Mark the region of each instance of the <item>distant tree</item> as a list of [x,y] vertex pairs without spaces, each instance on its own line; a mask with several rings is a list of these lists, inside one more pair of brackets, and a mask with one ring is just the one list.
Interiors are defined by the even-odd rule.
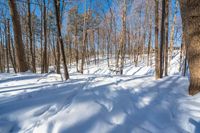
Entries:
[[[169,41],[170,46],[169,57],[169,65],[171,65],[172,56],[173,52],[174,44],[174,40],[175,26],[177,17],[176,13],[177,15],[178,5],[178,0],[176,2],[175,12],[174,10],[172,17],[173,15],[173,21],[171,26],[170,39],[170,43]],[[181,63],[183,61],[180,61],[180,65]]]
[[126,15],[127,11],[127,1],[125,0],[123,2],[122,20],[122,31],[121,36],[122,34],[121,38],[121,42],[120,51],[121,55],[119,56],[121,56],[120,65],[120,74],[122,75],[123,74],[124,62],[125,57],[126,43],[126,17],[127,13]]

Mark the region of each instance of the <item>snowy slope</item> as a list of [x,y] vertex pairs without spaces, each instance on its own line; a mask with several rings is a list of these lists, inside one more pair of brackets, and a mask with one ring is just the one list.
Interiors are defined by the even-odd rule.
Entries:
[[70,70],[70,80],[62,82],[60,75],[54,74],[45,75],[28,73],[14,74],[0,74],[0,133],[15,132],[25,133],[29,132],[38,133],[120,133],[198,133],[200,130],[200,94],[193,97],[188,96],[187,92],[188,84],[188,79],[174,74],[178,74],[178,54],[173,62],[174,67],[171,76],[155,81],[153,75],[153,68],[141,66],[142,67],[135,67],[127,62],[124,72],[126,72],[124,76],[115,75],[110,71],[105,62],[98,66],[89,65],[85,71],[86,74],[83,75],[73,72],[73,66]]

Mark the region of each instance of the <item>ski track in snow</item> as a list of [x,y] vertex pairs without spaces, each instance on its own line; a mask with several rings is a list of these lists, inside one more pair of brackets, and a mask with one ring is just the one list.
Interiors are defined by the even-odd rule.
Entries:
[[[124,71],[125,75],[121,76],[112,74],[104,63],[98,67],[100,68],[91,65],[91,69],[88,68],[83,75],[73,72],[75,68],[71,68],[70,80],[62,82],[60,75],[54,74],[45,75],[28,73],[14,74],[0,74],[0,133],[20,132],[21,133],[82,133],[166,133],[200,133],[200,94],[193,97],[187,96],[188,79],[177,75],[172,75],[177,73],[177,69],[173,68],[171,76],[155,81],[151,67],[135,67],[128,64]],[[177,53],[172,61],[173,66],[179,64],[177,57],[179,54]]]

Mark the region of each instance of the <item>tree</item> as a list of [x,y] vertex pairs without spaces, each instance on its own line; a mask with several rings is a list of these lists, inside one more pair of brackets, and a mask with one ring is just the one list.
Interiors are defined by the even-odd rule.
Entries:
[[57,32],[59,43],[61,48],[61,52],[63,60],[63,65],[65,80],[69,79],[69,75],[67,66],[66,61],[65,53],[64,49],[64,45],[61,32],[61,24],[60,9],[60,4],[59,0],[54,0],[55,13],[56,17]]
[[31,18],[32,14],[31,16],[31,11],[30,0],[28,0],[27,5],[28,3],[28,20],[29,34],[29,40],[30,46],[31,60],[32,70],[35,74],[36,70],[36,68],[35,59],[33,47],[33,41],[32,37],[33,39],[32,34],[32,26],[31,22],[32,24]]
[[21,28],[20,20],[19,20],[20,18],[18,13],[17,8],[15,1],[16,0],[8,0],[10,12],[11,18],[12,16],[13,29],[14,33],[15,47],[17,59],[17,65],[19,72],[24,72],[28,70],[28,69],[25,56],[24,47],[22,39],[22,35]]
[[159,53],[158,40],[158,36],[159,28],[158,30],[159,20],[159,7],[158,9],[159,5],[159,1],[157,0],[155,0],[155,68],[156,76],[155,74],[157,80],[160,76],[159,64],[160,62]]
[[181,13],[183,25],[183,32],[185,35],[185,40],[186,46],[188,50],[188,59],[190,75],[190,79],[189,92],[190,95],[194,95],[200,92],[200,25],[199,27],[200,19],[200,2],[197,0],[180,0]]
[[45,72],[43,73],[48,73],[48,64],[47,60],[48,62],[47,53],[47,26],[46,22],[47,24],[46,13],[46,4],[45,0],[43,0],[44,8],[43,14],[44,20],[43,19],[44,26],[43,24],[44,28],[44,45],[43,58],[43,62],[42,73]]
[[123,6],[122,17],[122,34],[121,43],[120,50],[121,54],[120,67],[120,74],[122,75],[123,74],[124,60],[125,56],[126,42],[126,15],[127,9],[126,0],[124,0]]
[[85,57],[86,47],[86,40],[87,36],[86,21],[87,14],[86,7],[86,0],[85,2],[85,8],[84,6],[85,9],[84,18],[83,33],[82,49],[82,54],[81,63],[81,67],[80,71],[83,75],[83,69],[85,61]]
[[165,7],[166,3],[165,2],[167,1],[163,0],[162,1],[162,13],[161,28],[161,32],[160,47],[160,78],[164,77],[163,76],[163,60],[164,62],[163,58],[164,60],[163,55],[163,49],[165,42],[165,14],[166,16],[165,11]]
[[165,62],[164,63],[165,76],[169,75],[168,74],[168,31],[169,21],[168,23],[169,19],[169,15],[168,17],[169,13],[169,0],[166,0],[166,9],[165,13],[166,11],[165,22],[165,30],[166,28],[165,33],[165,44],[164,59]]

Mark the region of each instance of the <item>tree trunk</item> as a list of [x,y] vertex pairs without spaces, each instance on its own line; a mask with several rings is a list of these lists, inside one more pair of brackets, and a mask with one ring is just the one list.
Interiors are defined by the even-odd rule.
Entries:
[[166,10],[165,23],[165,27],[166,31],[165,34],[166,32],[165,36],[166,34],[165,39],[165,56],[164,54],[165,58],[165,60],[164,58],[165,62],[164,65],[165,63],[165,76],[169,75],[168,74],[168,32],[169,18],[168,13],[169,15],[169,2],[170,1],[166,0]]
[[28,69],[25,56],[24,47],[22,40],[22,36],[20,20],[19,21],[20,17],[18,14],[17,8],[16,5],[15,0],[8,0],[10,10],[10,14],[12,18],[13,28],[14,33],[15,47],[17,59],[17,66],[19,70],[19,72],[24,72],[28,70]]
[[124,5],[123,9],[124,7],[123,11],[122,20],[122,35],[121,46],[120,50],[121,48],[121,53],[120,68],[120,72],[121,76],[123,73],[124,63],[126,47],[126,14],[127,6],[126,8],[127,4],[126,6],[126,0],[124,0],[123,7]]
[[7,73],[10,73],[9,62],[9,52],[8,39],[7,34],[8,36],[7,31],[7,24],[6,19],[4,24],[5,26],[5,35],[4,33],[5,37],[6,53],[6,61]]
[[60,13],[60,4],[59,0],[54,0],[55,11],[56,17],[56,24],[58,32],[57,33],[59,38],[58,38],[61,48],[61,52],[63,60],[64,73],[65,79],[66,80],[70,79],[69,78],[69,75],[67,66],[66,61],[64,47],[64,45],[61,32],[61,22],[60,18],[61,20]]
[[150,64],[150,58],[151,48],[151,44],[152,30],[152,23],[151,14],[150,16],[150,20],[149,24],[150,22],[149,31],[149,35],[148,44],[148,48],[147,55],[148,53],[147,58],[147,66],[151,65]]
[[86,8],[86,1],[85,4],[85,8],[84,6],[85,10],[84,19],[83,31],[83,35],[82,48],[82,54],[81,65],[81,69],[80,71],[83,75],[83,68],[85,63],[85,59],[86,45],[87,34],[86,23],[86,17],[87,13]]
[[45,0],[43,0],[44,7],[43,18],[44,16],[43,20],[44,18],[43,22],[44,20],[43,24],[44,23],[43,27],[44,25],[44,44],[43,59],[43,69],[44,73],[48,73],[48,66],[47,51],[47,33],[46,26],[47,28],[46,23],[46,7]]
[[200,46],[200,25],[199,27],[200,19],[200,2],[197,0],[180,0],[181,9],[181,13],[183,22],[183,32],[185,33],[186,37],[186,47],[188,47],[188,59],[190,74],[190,78],[189,93],[190,95],[194,95],[200,92]]
[[163,60],[164,62],[163,58],[164,60],[163,55],[163,48],[165,45],[165,14],[166,16],[165,11],[165,0],[162,0],[162,15],[161,28],[161,32],[160,47],[160,78],[164,77],[163,76]]
[[157,0],[155,0],[155,69],[156,75],[155,75],[157,80],[158,78],[159,80],[160,74],[159,65],[160,61],[159,54],[158,39],[158,35],[159,29],[158,30],[159,22],[159,7],[158,9],[159,5],[159,1]]
[[41,19],[40,17],[41,21],[40,23],[42,24],[40,25],[41,27],[40,31],[41,29],[40,34],[40,61],[41,65],[40,63],[41,70],[41,73],[44,73],[43,60],[43,33],[42,35],[43,31],[43,14],[42,16],[43,12],[42,14],[43,10],[43,6],[41,4],[40,8],[41,12]]
[[77,40],[78,32],[78,26],[77,21],[77,17],[76,15],[75,22],[75,37],[74,41],[75,49],[75,54],[76,66],[76,70],[78,73],[79,69],[78,71],[79,58],[78,45],[78,38]]
[[30,46],[31,60],[32,69],[33,73],[36,73],[35,59],[34,54],[33,48],[32,33],[31,18],[31,11],[30,4],[30,0],[28,0],[28,20],[29,34],[29,40]]
[[57,36],[56,47],[56,58],[57,56],[56,63],[56,70],[57,74],[58,74],[62,73],[60,71],[60,49],[59,40]]

